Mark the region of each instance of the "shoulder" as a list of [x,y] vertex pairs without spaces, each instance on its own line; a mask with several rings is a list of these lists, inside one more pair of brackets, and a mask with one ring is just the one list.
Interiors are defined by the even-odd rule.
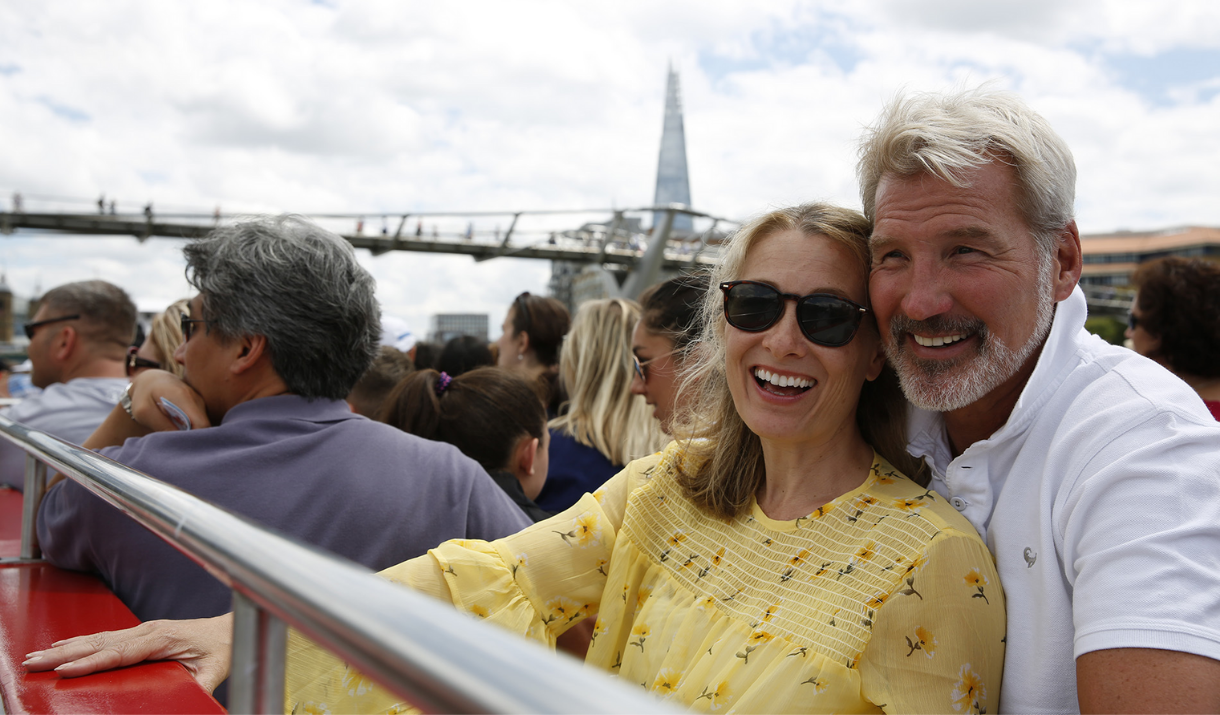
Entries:
[[922,549],[933,540],[962,539],[975,542],[985,550],[985,544],[970,522],[947,502],[944,496],[931,489],[916,484],[894,467],[881,455],[875,454],[866,488],[859,501],[868,507],[876,523],[889,518],[902,525],[893,537],[913,545],[916,541]]
[[1064,361],[1054,380],[1031,381],[1017,408],[1025,413],[1020,421],[996,434],[996,447],[1015,440],[1023,451],[1055,464],[1055,473],[1070,483],[1077,475],[1098,471],[1108,465],[1139,459],[1141,453],[1153,459],[1164,459],[1172,452],[1210,460],[1214,467],[1220,427],[1196,393],[1190,387],[1160,365],[1125,348],[1109,345],[1094,336],[1078,336],[1070,359]]

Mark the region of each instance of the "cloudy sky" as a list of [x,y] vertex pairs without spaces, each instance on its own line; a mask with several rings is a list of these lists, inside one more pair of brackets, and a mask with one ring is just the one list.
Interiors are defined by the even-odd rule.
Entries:
[[[1083,233],[1220,223],[1220,4],[1211,0],[1160,2],[1093,0],[828,0],[812,2],[400,2],[56,0],[0,4],[0,210],[20,190],[30,211],[51,208],[87,211],[102,193],[134,213],[150,200],[159,211],[368,214],[366,230],[380,231],[381,216],[423,211],[503,211],[645,206],[652,201],[668,62],[681,72],[693,204],[707,213],[741,219],[774,206],[820,198],[859,207],[854,176],[855,141],[886,101],[900,91],[953,89],[987,83],[1016,91],[1048,118],[1073,148],[1079,170],[1077,216]],[[19,296],[71,280],[102,277],[124,286],[144,309],[159,308],[187,292],[177,241],[18,235],[0,237],[0,263]],[[516,292],[545,290],[549,263],[396,253],[373,257],[362,251],[361,260],[376,276],[384,308],[423,329],[436,312],[486,312],[496,327]],[[476,229],[487,232],[507,219],[488,217]]]

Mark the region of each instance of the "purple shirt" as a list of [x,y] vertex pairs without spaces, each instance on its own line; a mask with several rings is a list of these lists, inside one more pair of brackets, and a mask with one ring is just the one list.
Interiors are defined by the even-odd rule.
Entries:
[[[102,450],[103,455],[279,531],[378,571],[422,554],[447,539],[462,538],[492,540],[516,532],[532,523],[480,466],[450,445],[424,440],[352,413],[344,401],[314,400],[288,395],[251,400],[231,408],[219,426],[186,432],[159,432]],[[74,482],[65,479],[48,492],[39,510],[38,537],[46,559],[59,567],[98,573],[140,620],[211,617],[231,610],[231,591],[161,539]]]

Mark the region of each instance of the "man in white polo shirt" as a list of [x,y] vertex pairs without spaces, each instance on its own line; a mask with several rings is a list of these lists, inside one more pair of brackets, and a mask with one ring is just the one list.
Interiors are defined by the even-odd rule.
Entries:
[[1085,333],[1086,302],[1080,289],[1081,247],[1073,213],[1075,169],[1071,153],[1045,120],[1010,94],[976,91],[949,96],[917,95],[893,101],[863,139],[859,169],[865,212],[874,222],[870,294],[885,346],[910,401],[909,452],[926,458],[934,473],[932,487],[974,523],[994,553],[1008,602],[1007,660],[1000,698],[1000,712],[1220,712],[1220,428],[1192,389],[1155,363]]

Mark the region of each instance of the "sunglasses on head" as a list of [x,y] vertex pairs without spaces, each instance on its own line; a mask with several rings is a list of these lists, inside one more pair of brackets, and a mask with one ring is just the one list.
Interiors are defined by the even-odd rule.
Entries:
[[126,363],[126,374],[131,377],[135,370],[147,368],[152,369],[162,369],[162,365],[158,362],[137,356],[138,347],[132,346],[128,348]]
[[836,347],[845,345],[852,340],[867,310],[853,301],[832,294],[818,293],[802,296],[782,292],[768,284],[752,281],[732,281],[719,284],[724,296],[725,319],[731,327],[748,332],[759,332],[767,330],[780,320],[784,313],[786,301],[795,301],[797,322],[802,334],[810,341],[821,346]]
[[531,325],[531,316],[527,302],[531,295],[528,291],[517,296],[513,304],[515,311],[515,315],[521,318],[519,322],[522,326],[522,331],[529,332]]

